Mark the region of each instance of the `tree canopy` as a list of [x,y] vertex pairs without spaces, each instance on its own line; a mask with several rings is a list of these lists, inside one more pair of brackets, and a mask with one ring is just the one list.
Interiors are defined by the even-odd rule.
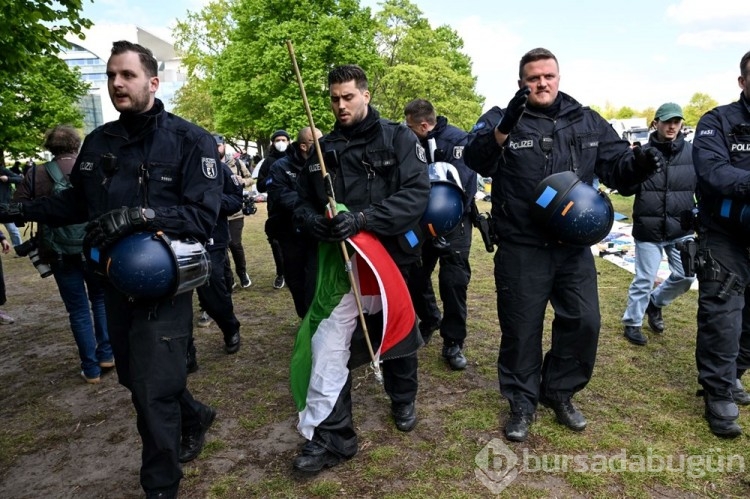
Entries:
[[432,29],[420,10],[406,0],[387,0],[380,14],[373,16],[369,8],[361,8],[358,0],[300,0],[291,4],[278,0],[215,0],[196,13],[189,13],[185,21],[179,22],[175,33],[178,49],[182,51],[188,72],[188,83],[177,95],[177,111],[206,127],[227,135],[266,144],[274,130],[284,128],[293,136],[309,123],[285,42],[291,39],[316,127],[326,132],[334,124],[326,84],[327,72],[339,64],[359,64],[368,75],[373,104],[385,118],[402,121],[404,105],[413,98],[427,98],[456,125],[469,128],[481,112],[483,99],[474,92],[475,78],[471,75],[471,58],[460,52],[464,43],[451,28],[444,26]]
[[81,17],[82,0],[0,0],[0,17],[5,21],[0,32],[0,133],[0,153],[29,154],[38,149],[46,129],[61,123],[81,125],[81,117],[75,103],[86,93],[87,86],[81,81],[78,73],[69,69],[65,62],[57,57],[60,49],[71,46],[64,38],[68,33],[79,35],[83,29],[91,26],[91,21]]

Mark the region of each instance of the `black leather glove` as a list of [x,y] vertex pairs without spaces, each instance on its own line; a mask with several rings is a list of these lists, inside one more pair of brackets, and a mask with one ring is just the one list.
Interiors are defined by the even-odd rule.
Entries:
[[304,225],[308,233],[316,240],[327,242],[333,242],[336,240],[332,237],[331,230],[331,220],[324,216],[319,214],[313,214],[308,216],[305,219]]
[[661,153],[654,147],[645,147],[637,146],[633,149],[636,171],[640,174],[647,176],[649,176],[661,170],[664,165],[664,159]]
[[20,223],[25,221],[24,216],[24,207],[22,203],[13,202],[15,203],[4,203],[0,204],[0,223]]
[[341,241],[356,234],[365,227],[365,215],[361,212],[354,213],[352,212],[344,211],[337,214],[331,221],[331,233],[334,239],[338,241]]
[[526,106],[530,92],[530,87],[524,86],[516,92],[515,96],[510,101],[505,111],[502,119],[496,128],[501,133],[507,135],[517,124],[520,120]]
[[84,244],[101,249],[105,249],[124,236],[139,230],[146,229],[147,221],[144,215],[141,207],[124,207],[112,210],[100,216],[87,224],[85,228],[86,232],[84,239]]

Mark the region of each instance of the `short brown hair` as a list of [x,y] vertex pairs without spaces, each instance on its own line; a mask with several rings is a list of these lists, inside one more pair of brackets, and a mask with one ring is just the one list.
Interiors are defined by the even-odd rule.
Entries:
[[63,154],[77,154],[81,144],[81,138],[78,130],[71,126],[67,125],[58,125],[45,133],[44,147],[55,156]]
[[357,88],[362,92],[368,90],[368,82],[367,77],[363,69],[357,65],[343,65],[335,68],[328,73],[328,83],[329,89],[332,84],[339,84],[348,82],[354,80]]
[[433,126],[436,122],[436,112],[434,106],[429,101],[422,99],[415,99],[406,104],[403,115],[408,116],[417,121],[424,121]]
[[119,55],[126,52],[133,52],[137,53],[144,71],[148,77],[153,77],[158,76],[158,64],[151,50],[140,45],[123,40],[113,42],[111,51],[111,55]]
[[553,59],[559,67],[559,64],[554,54],[550,51],[544,48],[536,48],[529,51],[523,55],[520,61],[519,66],[519,79],[523,79],[523,69],[526,64],[539,60],[548,59]]
[[740,64],[741,76],[746,77],[744,78],[750,77],[750,69],[748,66],[750,63],[750,50],[743,55]]

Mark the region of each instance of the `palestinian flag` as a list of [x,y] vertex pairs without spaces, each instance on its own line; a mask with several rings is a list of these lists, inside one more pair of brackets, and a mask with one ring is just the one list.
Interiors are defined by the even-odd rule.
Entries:
[[[315,297],[298,331],[291,362],[291,391],[301,418],[297,429],[310,440],[314,430],[330,413],[346,381],[349,369],[371,361],[360,323],[357,306],[339,243],[318,243],[318,264]],[[376,360],[400,357],[414,352],[419,346],[418,334],[410,334],[416,332],[416,316],[406,284],[400,271],[378,239],[371,233],[361,232],[347,240],[353,274],[359,290],[368,330]]]

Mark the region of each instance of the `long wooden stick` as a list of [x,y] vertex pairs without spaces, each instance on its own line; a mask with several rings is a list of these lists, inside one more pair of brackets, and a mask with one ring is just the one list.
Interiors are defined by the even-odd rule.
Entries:
[[[306,114],[308,119],[315,145],[315,149],[320,166],[325,188],[326,188],[329,206],[332,216],[337,214],[336,203],[330,178],[326,168],[322,150],[317,136],[315,132],[316,129],[300,72],[295,55],[293,45],[291,40],[287,40],[286,43],[300,90]],[[352,270],[352,264],[347,249],[345,241],[341,241],[340,245],[345,264],[345,269],[348,275],[357,306],[359,318],[364,334],[365,339],[371,359],[371,363],[377,379],[382,382],[382,375],[370,340],[358,285]]]

